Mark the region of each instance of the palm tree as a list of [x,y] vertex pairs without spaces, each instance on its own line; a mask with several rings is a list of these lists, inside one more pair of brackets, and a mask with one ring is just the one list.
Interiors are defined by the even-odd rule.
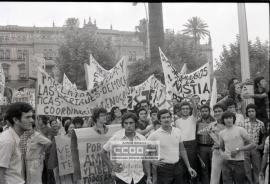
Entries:
[[188,23],[187,23],[183,25],[186,29],[182,30],[183,32],[183,34],[187,34],[192,36],[194,40],[194,44],[196,50],[197,48],[197,47],[200,43],[200,39],[206,37],[204,36],[209,36],[209,30],[207,30],[208,26],[201,18],[197,17],[193,17],[189,19],[188,18]]

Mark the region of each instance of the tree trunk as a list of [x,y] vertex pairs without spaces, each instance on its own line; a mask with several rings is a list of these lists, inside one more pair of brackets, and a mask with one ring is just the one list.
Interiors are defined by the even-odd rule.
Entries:
[[164,46],[164,37],[163,18],[162,7],[162,3],[149,3],[149,29],[150,49],[150,61],[154,71],[162,71],[162,69],[159,52],[158,46],[159,47],[163,50]]

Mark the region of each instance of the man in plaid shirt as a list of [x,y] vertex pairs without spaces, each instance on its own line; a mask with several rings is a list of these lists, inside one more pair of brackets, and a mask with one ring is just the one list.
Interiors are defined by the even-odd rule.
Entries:
[[[263,148],[263,141],[259,146],[259,141],[260,133],[262,136],[265,132],[265,127],[263,122],[257,119],[256,118],[256,112],[257,108],[255,104],[248,104],[246,108],[246,114],[248,118],[243,122],[241,123],[236,124],[246,129],[251,139],[257,145],[256,149],[251,150],[245,152],[245,162],[244,160],[245,166],[246,177],[247,179],[249,184],[259,184],[259,173],[260,169],[261,157],[260,150],[264,149]],[[252,180],[252,176],[253,174],[254,178]],[[251,165],[253,169],[251,171]]]

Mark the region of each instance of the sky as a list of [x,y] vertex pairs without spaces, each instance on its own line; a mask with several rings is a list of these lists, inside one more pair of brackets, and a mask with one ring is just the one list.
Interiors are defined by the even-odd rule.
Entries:
[[[2,26],[9,25],[47,27],[51,27],[53,20],[56,26],[63,26],[66,19],[72,17],[79,18],[82,27],[84,19],[88,20],[91,16],[92,23],[96,19],[97,27],[103,29],[110,29],[110,25],[112,25],[113,29],[125,31],[135,31],[135,26],[139,24],[139,20],[146,17],[145,5],[147,8],[147,4],[139,3],[134,7],[131,2],[122,3],[114,2],[105,3],[89,2],[0,2],[0,25]],[[176,33],[184,29],[183,25],[192,17],[198,16],[207,24],[212,37],[213,53],[214,60],[219,59],[223,45],[227,46],[231,43],[235,42],[238,31],[237,3],[163,3],[163,19],[164,29],[173,29]],[[254,42],[257,36],[262,42],[269,41],[269,5],[266,3],[246,3],[246,12],[248,31],[248,39]]]

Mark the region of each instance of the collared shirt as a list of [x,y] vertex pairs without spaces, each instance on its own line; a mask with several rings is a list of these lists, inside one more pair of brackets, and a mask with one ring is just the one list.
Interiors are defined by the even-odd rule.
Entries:
[[23,181],[21,173],[22,171],[22,167],[21,154],[19,146],[19,143],[20,139],[16,132],[14,131],[12,127],[9,128],[9,129],[3,132],[0,136],[0,167],[6,168],[5,175],[4,175],[6,183],[9,184],[24,184],[24,179]]
[[210,145],[210,146],[214,144],[214,142],[207,132],[198,133],[198,131],[199,131],[207,127],[210,123],[215,121],[213,117],[210,116],[209,118],[205,120],[201,119],[197,121],[197,132],[196,139],[198,144],[206,145]]
[[256,144],[260,143],[259,142],[259,138],[261,132],[262,134],[265,128],[264,125],[264,123],[257,119],[256,120],[255,122],[251,122],[249,118],[246,118],[244,122],[236,124],[237,125],[241,127],[245,128],[249,135],[252,141]]
[[182,133],[181,135],[182,141],[188,141],[195,140],[196,138],[196,117],[195,117],[192,115],[190,116],[186,119],[181,118],[175,121],[175,126],[180,129]]
[[166,131],[161,127],[158,129],[149,136],[147,140],[156,141],[160,141],[160,161],[164,162],[165,163],[174,164],[178,162],[180,153],[179,150],[179,143],[182,142],[181,133],[181,132],[178,128],[172,127],[172,129],[170,133]]
[[[131,183],[133,178],[133,180],[135,184],[137,183],[143,178],[144,174],[142,160],[116,160],[116,163],[120,163],[122,165],[123,169],[124,170],[119,173],[115,173],[116,176],[120,179],[127,183]],[[104,144],[103,149],[108,152],[110,151],[111,147],[113,141],[131,141],[125,135],[125,131],[123,130],[121,130],[117,132],[106,142],[108,143]],[[135,137],[134,135],[133,141],[144,141],[146,140],[144,136],[136,132],[135,133]]]

